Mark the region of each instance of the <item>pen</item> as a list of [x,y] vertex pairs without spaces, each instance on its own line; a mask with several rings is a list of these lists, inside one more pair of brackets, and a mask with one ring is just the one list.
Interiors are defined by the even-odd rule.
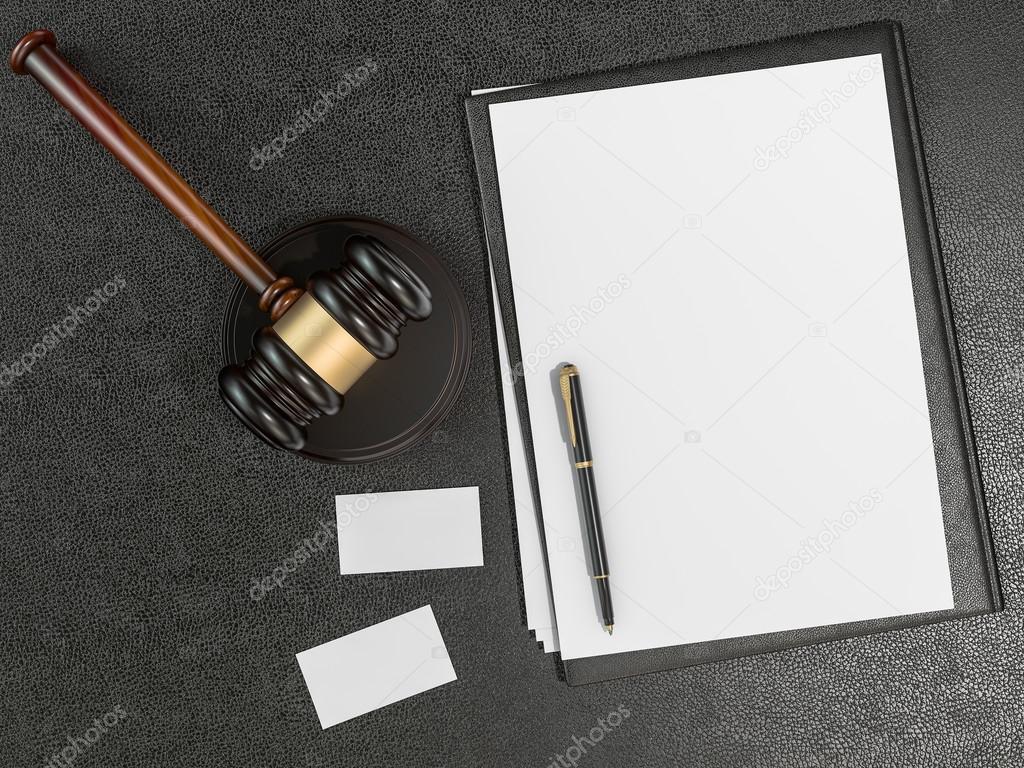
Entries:
[[559,379],[561,393],[565,408],[569,439],[572,445],[575,468],[582,501],[593,577],[598,594],[603,625],[610,636],[613,631],[614,623],[609,578],[609,571],[597,496],[591,449],[583,401],[579,370],[575,365],[567,364],[561,368]]

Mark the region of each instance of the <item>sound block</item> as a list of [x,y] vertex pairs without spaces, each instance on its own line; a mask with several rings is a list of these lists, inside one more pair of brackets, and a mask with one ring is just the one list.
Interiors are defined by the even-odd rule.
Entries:
[[[301,454],[314,460],[342,464],[366,463],[395,455],[431,434],[455,403],[465,381],[471,358],[471,332],[467,304],[452,276],[428,246],[404,230],[384,222],[364,217],[340,217],[313,221],[281,235],[259,252],[279,274],[291,276],[300,287],[317,270],[335,269],[343,264],[346,240],[353,235],[370,234],[382,240],[426,283],[432,295],[433,312],[427,320],[410,322],[402,329],[396,354],[390,359],[378,361],[345,394],[345,403],[339,414],[319,418],[308,427],[308,440]],[[239,364],[250,356],[253,334],[270,320],[257,306],[257,297],[239,282],[231,295],[223,321],[223,353],[225,364]]]

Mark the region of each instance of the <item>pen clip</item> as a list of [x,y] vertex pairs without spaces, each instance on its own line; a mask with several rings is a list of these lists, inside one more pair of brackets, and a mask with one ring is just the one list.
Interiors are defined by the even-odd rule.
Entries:
[[566,366],[562,368],[559,379],[561,392],[566,412],[566,417],[568,430],[572,446],[576,447],[576,437],[571,404],[571,398],[570,375],[576,371],[575,366]]

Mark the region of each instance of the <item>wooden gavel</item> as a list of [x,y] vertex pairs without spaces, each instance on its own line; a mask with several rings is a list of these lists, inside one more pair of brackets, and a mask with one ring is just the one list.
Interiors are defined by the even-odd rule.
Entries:
[[226,404],[252,431],[276,448],[300,451],[306,442],[306,427],[316,418],[337,413],[344,404],[344,394],[374,362],[394,355],[400,331],[408,319],[423,320],[431,314],[431,293],[423,281],[377,237],[358,235],[345,242],[345,261],[339,269],[312,274],[304,291],[290,277],[277,275],[144,139],[113,109],[57,51],[55,35],[48,30],[35,30],[22,37],[11,53],[10,66],[16,74],[29,73],[259,297],[259,309],[269,313],[273,325],[262,328],[254,335],[252,356],[241,366],[227,366],[219,376],[220,392]]

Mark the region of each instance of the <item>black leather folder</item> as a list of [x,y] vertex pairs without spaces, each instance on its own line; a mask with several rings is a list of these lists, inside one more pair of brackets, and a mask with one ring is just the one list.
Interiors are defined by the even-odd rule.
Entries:
[[[482,196],[482,211],[502,313],[513,368],[521,359],[488,109],[492,103],[683,79],[878,53],[882,59],[914,294],[954,599],[951,610],[759,635],[572,660],[563,663],[567,682],[576,685],[768,652],[1001,611],[1002,601],[949,300],[902,32],[896,23],[880,22],[638,66],[471,97],[466,106]],[[518,380],[516,394],[528,458],[532,461],[533,452],[524,383]],[[535,467],[531,467],[534,498],[540,510]]]

